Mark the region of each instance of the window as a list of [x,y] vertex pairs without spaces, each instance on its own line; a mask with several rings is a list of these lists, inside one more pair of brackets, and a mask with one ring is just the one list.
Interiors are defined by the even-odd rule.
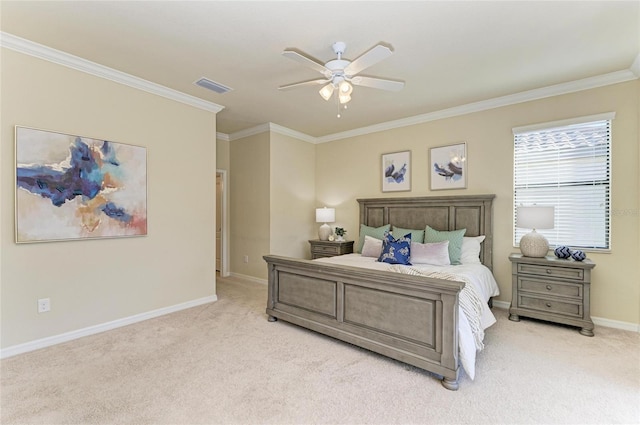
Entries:
[[555,206],[554,229],[536,231],[546,236],[551,246],[565,245],[586,250],[610,250],[610,169],[611,147],[611,121],[615,116],[614,112],[599,115],[546,124],[514,128],[514,243],[517,247],[522,236],[531,230],[515,227],[515,214],[519,205]]

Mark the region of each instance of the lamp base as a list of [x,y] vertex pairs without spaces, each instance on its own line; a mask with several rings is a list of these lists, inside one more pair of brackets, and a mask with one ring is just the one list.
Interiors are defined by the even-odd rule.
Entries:
[[326,223],[321,226],[320,227],[318,233],[319,239],[322,241],[326,241],[328,240],[330,235],[331,235],[331,227]]
[[534,228],[531,232],[523,236],[520,241],[520,249],[523,255],[523,256],[530,257],[541,258],[546,256],[548,252],[549,248],[548,242],[546,238],[542,235],[537,233]]

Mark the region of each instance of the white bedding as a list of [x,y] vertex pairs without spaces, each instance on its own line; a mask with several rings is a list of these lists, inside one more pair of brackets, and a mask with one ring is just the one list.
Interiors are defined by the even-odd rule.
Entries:
[[[491,297],[499,295],[499,289],[494,277],[490,270],[482,264],[471,264],[440,266],[417,264],[410,267],[424,273],[441,272],[453,274],[463,277],[465,282],[470,282],[478,295],[483,301],[479,321],[483,331],[497,321],[486,303]],[[459,313],[459,347],[461,363],[467,375],[473,380],[475,376],[476,345],[470,323],[464,311],[460,308]],[[379,270],[393,271],[393,265],[376,261],[375,257],[364,257],[359,254],[348,254],[346,255],[316,259],[315,261]]]

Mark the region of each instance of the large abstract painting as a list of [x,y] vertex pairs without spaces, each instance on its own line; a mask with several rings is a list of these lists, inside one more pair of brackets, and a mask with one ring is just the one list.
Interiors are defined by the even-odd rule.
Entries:
[[36,129],[16,126],[16,239],[18,243],[132,236],[147,235],[146,179],[146,149],[142,147]]

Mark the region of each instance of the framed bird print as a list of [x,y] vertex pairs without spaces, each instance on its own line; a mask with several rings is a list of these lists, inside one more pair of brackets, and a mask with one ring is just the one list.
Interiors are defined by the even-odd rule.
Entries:
[[388,153],[382,155],[382,165],[381,169],[382,179],[382,192],[405,191],[411,191],[411,151],[405,151],[403,152]]
[[430,190],[463,189],[467,187],[467,172],[466,143],[464,142],[459,144],[430,148],[429,152],[430,176]]

